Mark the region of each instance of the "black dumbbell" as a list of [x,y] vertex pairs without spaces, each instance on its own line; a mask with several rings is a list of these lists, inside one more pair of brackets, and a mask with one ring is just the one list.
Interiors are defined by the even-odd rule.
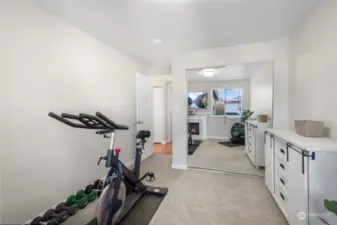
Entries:
[[86,186],[85,191],[86,194],[90,194],[93,190],[94,189],[94,185],[90,184]]
[[100,190],[102,190],[104,188],[103,181],[99,179],[95,181],[93,185],[93,189]]
[[64,212],[62,211],[68,212],[66,213],[70,216],[76,215],[75,214],[78,212],[79,208],[77,204],[72,205],[70,206],[66,206],[68,205],[64,202],[63,202],[59,204],[58,204],[55,209],[55,213],[59,213],[57,214]]
[[39,216],[39,217],[34,218],[31,222],[30,225],[59,225],[60,223],[54,218],[48,221],[44,221],[44,219],[43,218]]
[[49,209],[49,210],[45,212],[44,216],[42,217],[43,221],[48,221],[54,218],[55,219],[56,219],[58,223],[63,223],[68,217],[68,213],[65,211],[64,211],[60,213],[56,213],[54,209]]
[[102,192],[102,191],[104,188],[104,182],[101,180],[99,179],[95,181],[93,187],[93,189],[95,189],[97,193],[98,198],[101,194]]

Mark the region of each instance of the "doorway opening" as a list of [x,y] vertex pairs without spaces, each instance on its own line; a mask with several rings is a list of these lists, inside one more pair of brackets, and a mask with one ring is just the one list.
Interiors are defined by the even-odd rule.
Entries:
[[172,155],[172,135],[171,102],[172,89],[171,76],[152,76],[153,84],[153,109],[152,111],[154,124],[153,125],[153,136],[154,154]]
[[[193,69],[187,70],[188,90],[188,147],[188,164],[190,168],[197,168],[231,172],[231,173],[248,174],[258,176],[264,176],[264,145],[261,145],[264,139],[263,135],[265,129],[272,127],[273,107],[273,62],[267,61],[268,62],[249,63],[223,66],[214,68]],[[259,121],[260,116],[267,119],[263,121]]]

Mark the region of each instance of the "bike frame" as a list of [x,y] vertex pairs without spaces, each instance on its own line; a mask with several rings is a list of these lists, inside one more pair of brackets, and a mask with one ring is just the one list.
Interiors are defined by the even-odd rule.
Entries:
[[[122,163],[118,159],[119,155],[119,154],[114,148],[115,131],[114,130],[111,134],[110,139],[110,144],[109,146],[107,158],[106,165],[110,167],[112,158],[116,156],[118,160],[116,166],[117,166],[117,168],[111,167],[108,173],[106,178],[105,183],[110,182],[111,185],[109,185],[108,193],[108,198],[104,199],[99,199],[102,201],[107,201],[104,203],[103,212],[99,213],[102,213],[103,217],[102,223],[97,225],[112,225],[113,216],[114,212],[113,211],[114,205],[117,201],[118,194],[119,190],[122,180],[123,171],[123,167]],[[112,197],[109,193],[113,193]]]

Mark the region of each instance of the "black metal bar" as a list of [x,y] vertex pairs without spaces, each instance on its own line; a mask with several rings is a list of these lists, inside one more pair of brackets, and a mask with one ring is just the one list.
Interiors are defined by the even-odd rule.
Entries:
[[306,173],[305,172],[305,167],[304,163],[305,163],[304,159],[305,155],[304,151],[302,151],[302,174]]
[[287,149],[286,147],[287,155],[287,162],[289,162],[289,149],[290,143],[287,143]]
[[139,179],[140,177],[140,169],[141,161],[142,149],[138,147],[136,149],[135,165],[135,170],[134,170],[136,178]]
[[75,123],[67,119],[56,114],[52,112],[51,111],[48,115],[53,118],[69,126],[76,128],[80,128],[91,129],[86,126],[82,124]]
[[111,129],[109,130],[104,130],[96,131],[96,134],[102,135],[106,134],[111,133],[115,130]]
[[99,129],[113,129],[112,127],[108,125],[108,124],[98,117],[92,115],[81,113],[80,113],[79,117],[81,121],[87,125],[87,126]]
[[85,125],[87,129],[97,129],[95,128],[91,126],[89,126],[91,125],[84,122],[86,121],[81,120],[80,116],[66,113],[62,113],[61,116],[63,118],[65,118],[79,121],[80,122],[84,125]]
[[61,116],[62,118],[73,119],[78,120],[79,118],[79,116],[71,114],[66,113],[62,113]]
[[266,141],[267,131],[265,131],[264,140],[264,144],[266,144]]
[[112,126],[113,129],[124,130],[128,130],[129,128],[128,126],[117,124],[111,120],[106,116],[103,114],[99,112],[96,112],[96,116],[103,120],[104,121],[108,124]]

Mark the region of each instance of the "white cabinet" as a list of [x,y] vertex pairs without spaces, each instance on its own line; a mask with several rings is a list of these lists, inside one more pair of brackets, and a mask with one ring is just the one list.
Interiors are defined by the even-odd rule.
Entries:
[[265,154],[264,137],[264,133],[267,128],[271,127],[271,123],[263,123],[255,121],[251,121],[247,120],[245,124],[245,135],[246,139],[245,148],[246,153],[249,157],[253,164],[258,167],[264,167],[265,165]]
[[272,135],[268,133],[266,133],[265,138],[265,143],[264,141],[265,147],[265,183],[270,192],[273,193],[275,192],[274,183],[274,152],[273,148],[274,140]]
[[308,183],[307,179],[308,171],[307,167],[308,165],[308,159],[306,156],[302,162],[302,153],[289,147],[289,161],[287,164],[288,170],[287,179],[288,177],[286,186],[288,191],[288,202],[287,206],[289,224],[304,225],[308,224],[306,219],[299,218],[308,212]]
[[248,146],[249,141],[248,134],[248,126],[249,125],[245,124],[245,152],[248,156],[249,148],[249,144]]
[[294,131],[268,129],[265,135],[265,155],[266,163],[265,183],[290,225],[314,225],[337,224],[337,216],[329,212],[324,206],[324,199],[337,201],[337,179],[335,179],[337,171],[337,141],[325,138],[308,138],[297,135]]

